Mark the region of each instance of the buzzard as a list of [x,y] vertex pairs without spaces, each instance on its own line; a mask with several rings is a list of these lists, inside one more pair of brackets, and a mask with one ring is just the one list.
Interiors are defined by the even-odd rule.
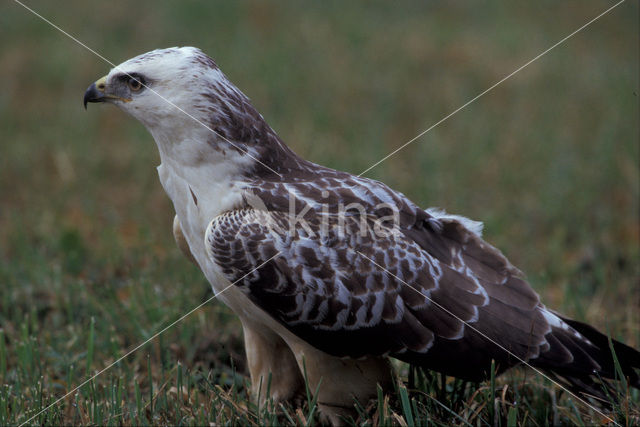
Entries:
[[[607,337],[592,327],[548,310],[517,268],[481,237],[482,223],[433,209],[422,209],[403,195],[380,182],[324,167],[302,159],[283,143],[242,92],[229,81],[210,57],[194,47],[153,50],[122,63],[87,89],[83,102],[110,102],[140,121],[154,137],[160,154],[159,178],[175,209],[174,235],[181,250],[200,268],[221,300],[237,314],[242,324],[253,393],[272,373],[271,394],[276,401],[290,399],[303,389],[305,372],[322,410],[332,420],[349,413],[355,398],[362,401],[375,396],[377,384],[388,388],[393,380],[389,356],[463,379],[483,380],[494,360],[499,373],[522,362],[551,374],[575,391],[601,397],[600,379],[614,379],[616,375]],[[630,383],[639,387],[640,352],[613,340],[613,348]]]

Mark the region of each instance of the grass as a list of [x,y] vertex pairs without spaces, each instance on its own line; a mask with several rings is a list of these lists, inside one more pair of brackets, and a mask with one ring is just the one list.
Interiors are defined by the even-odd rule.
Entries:
[[[81,109],[83,89],[106,72],[109,66],[20,7],[7,1],[0,14],[0,310],[0,425],[21,423],[212,295],[201,273],[180,255],[170,234],[173,211],[152,169],[159,161],[151,138],[141,126],[112,108]],[[442,4],[328,3],[160,3],[142,0],[133,4],[30,1],[32,7],[116,63],[152,48],[193,44],[211,54],[285,140],[305,158],[357,174],[605,9],[603,2]],[[485,236],[525,272],[547,306],[590,323],[633,346],[640,347],[640,265],[638,107],[638,3],[627,2],[367,174],[398,189],[423,206],[437,206],[486,222]],[[312,398],[301,406],[254,405],[247,395],[247,375],[239,323],[226,307],[212,302],[38,416],[29,424],[232,424],[319,424]],[[600,424],[606,420],[533,372],[518,369],[481,384],[469,384],[398,363],[404,386],[359,408],[358,425],[495,425]],[[622,401],[612,414],[621,425],[638,423],[639,391],[619,389]]]

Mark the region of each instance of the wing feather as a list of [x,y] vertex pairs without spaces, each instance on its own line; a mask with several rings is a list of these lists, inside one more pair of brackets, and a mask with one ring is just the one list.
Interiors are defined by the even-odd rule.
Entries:
[[[207,234],[207,248],[210,255],[231,282],[236,281],[277,253],[281,254],[237,283],[251,300],[293,332],[322,350],[335,355],[356,357],[392,353],[425,353],[431,348],[435,336],[456,337],[463,335],[464,325],[460,319],[467,321],[477,318],[478,308],[485,303],[485,298],[478,290],[478,283],[438,261],[399,231],[384,237],[375,236],[372,232],[362,232],[361,216],[343,219],[343,238],[332,224],[323,227],[311,218],[307,222],[315,234],[312,238],[298,228],[289,228],[287,214],[244,209],[226,213],[212,221]],[[377,262],[388,271],[376,267]],[[459,320],[446,312],[453,312]],[[448,311],[443,311],[434,301]]]
[[[589,361],[581,350],[588,342],[569,325],[556,318],[540,303],[539,298],[517,269],[499,251],[481,238],[476,227],[471,230],[464,225],[472,222],[463,218],[420,210],[406,198],[380,183],[317,167],[313,175],[301,175],[287,182],[257,181],[246,189],[264,205],[257,210],[248,207],[225,213],[213,220],[207,232],[207,248],[210,256],[231,282],[237,280],[277,254],[276,258],[251,273],[237,284],[253,302],[301,338],[320,349],[336,356],[358,357],[390,354],[403,360],[459,377],[475,380],[482,379],[495,359],[500,372],[525,360],[531,360],[541,366],[566,366],[578,356],[586,367]],[[290,206],[283,194],[292,193],[303,200],[311,200],[322,191],[329,195],[322,201],[331,206],[357,204],[364,207],[364,212],[356,210],[343,216],[294,203],[292,215],[304,216],[305,227],[291,226]],[[373,222],[389,211],[376,209],[380,202],[388,202],[399,210],[399,226],[385,236],[374,233]]]

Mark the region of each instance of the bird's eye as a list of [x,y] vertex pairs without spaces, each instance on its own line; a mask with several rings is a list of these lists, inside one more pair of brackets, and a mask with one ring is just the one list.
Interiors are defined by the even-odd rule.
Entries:
[[131,77],[127,82],[127,83],[129,87],[132,91],[139,91],[142,87],[142,82],[138,79]]

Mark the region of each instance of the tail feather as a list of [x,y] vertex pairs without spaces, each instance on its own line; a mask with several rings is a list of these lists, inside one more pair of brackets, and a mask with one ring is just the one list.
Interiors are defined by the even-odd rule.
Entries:
[[614,361],[610,346],[610,342],[614,352],[624,375],[634,388],[640,388],[640,376],[636,370],[640,370],[640,352],[625,344],[616,340],[611,339],[591,326],[581,322],[566,318],[561,319],[568,324],[591,342],[600,350],[599,354],[601,358],[598,362],[602,368],[602,372],[598,373],[605,378],[612,379],[616,378]]
[[[549,350],[541,353],[539,357],[530,361],[535,366],[551,373],[570,390],[585,397],[595,398],[605,405],[615,398],[614,390],[609,380],[620,379],[616,368],[612,348],[619,363],[620,370],[630,385],[640,389],[640,352],[618,341],[611,339],[591,326],[587,324],[556,315],[562,322],[562,326],[553,326],[548,340],[549,344]],[[567,358],[567,351],[573,357]]]

